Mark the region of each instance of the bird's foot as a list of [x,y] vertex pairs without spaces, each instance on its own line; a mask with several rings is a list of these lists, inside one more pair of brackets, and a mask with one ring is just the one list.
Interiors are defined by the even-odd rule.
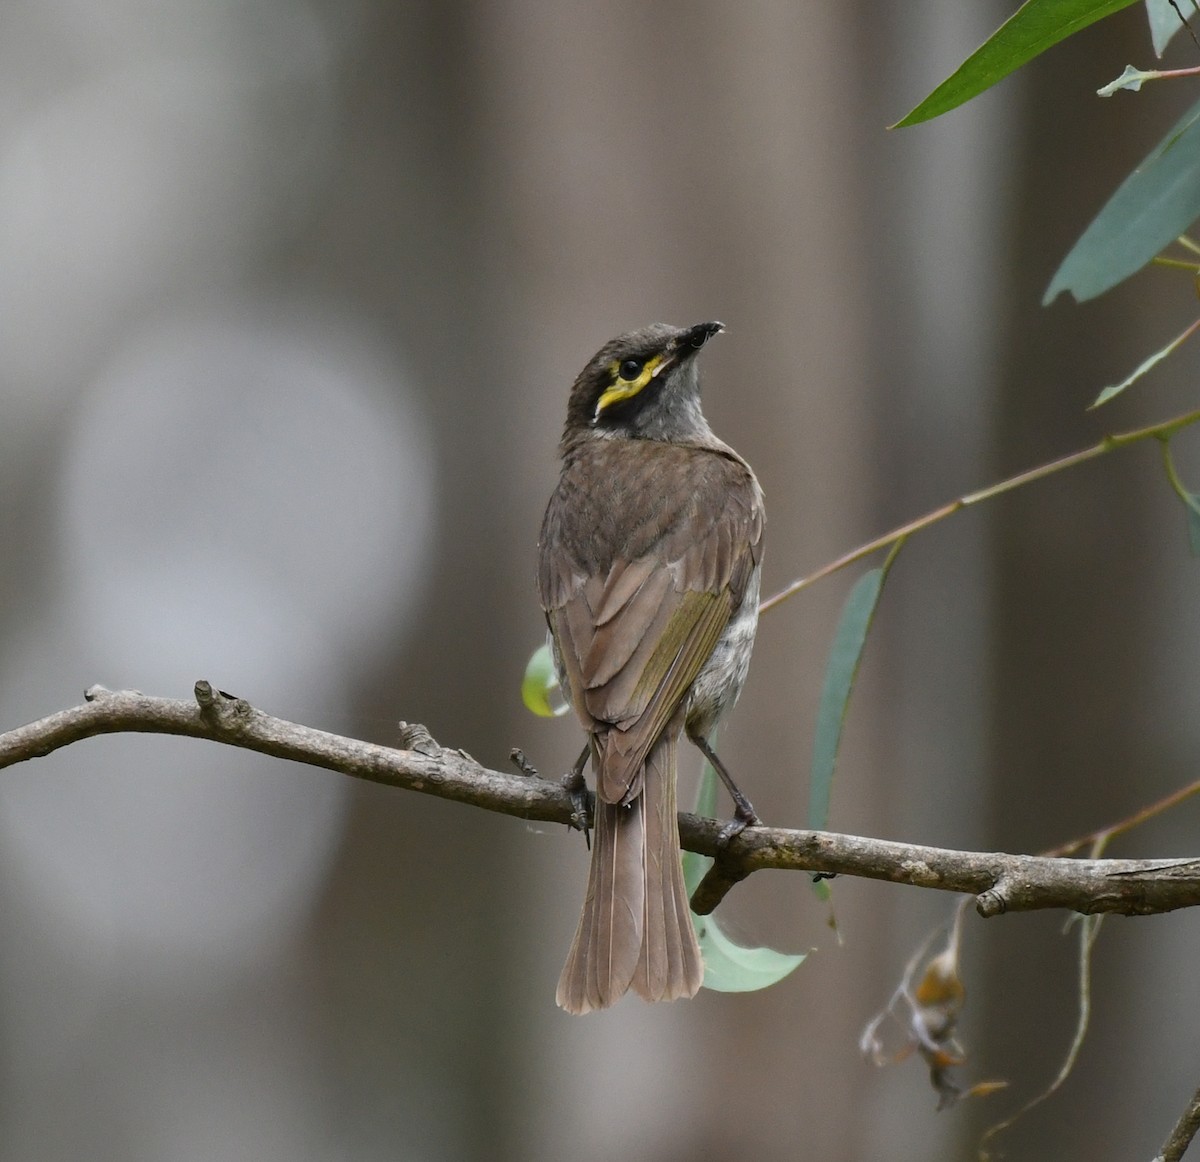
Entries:
[[724,825],[717,836],[717,847],[719,852],[726,850],[731,841],[739,835],[748,827],[762,826],[762,823],[748,800],[739,790],[735,810],[734,818]]
[[592,824],[589,793],[583,771],[590,754],[590,748],[585,747],[579,759],[569,772],[562,777],[561,783],[571,799],[572,811],[567,823],[569,827],[583,832],[586,846],[590,852],[590,831]]

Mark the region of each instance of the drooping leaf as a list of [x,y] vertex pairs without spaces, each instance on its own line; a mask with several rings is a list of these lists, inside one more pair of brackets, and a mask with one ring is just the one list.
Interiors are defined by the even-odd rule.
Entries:
[[720,929],[712,916],[702,917],[693,916],[705,966],[703,987],[720,992],[748,992],[770,987],[786,977],[804,962],[807,954],[787,954],[765,947],[746,948],[734,943]]
[[893,128],[913,125],[936,117],[968,101],[1053,45],[1094,22],[1132,4],[1136,0],[1028,0],[996,32]]
[[[785,954],[766,947],[743,947],[733,942],[720,928],[713,915],[702,917],[692,914],[705,967],[703,987],[722,992],[738,992],[753,991],[771,986],[790,974],[806,959],[806,954]],[[710,764],[706,762],[703,769],[697,799],[696,813],[710,818],[714,816],[717,796],[717,777]],[[682,857],[685,883],[689,896],[693,893],[712,863],[712,859],[684,850]]]
[[843,726],[866,639],[886,576],[902,542],[898,542],[882,566],[868,571],[853,586],[843,608],[826,668],[818,712],[812,763],[808,827],[822,831],[827,827],[832,785]]
[[1055,274],[1042,300],[1045,306],[1066,290],[1080,303],[1103,293],[1145,265],[1200,217],[1200,102],[1187,111],[1155,149],[1123,182],[1080,237]]
[[1146,8],[1155,55],[1161,56],[1166,46],[1175,34],[1183,29],[1180,13],[1189,20],[1196,11],[1194,0],[1175,0],[1180,11],[1177,13],[1168,0],[1146,0]]
[[1174,351],[1187,339],[1200,328],[1200,320],[1197,320],[1161,349],[1148,357],[1125,379],[1119,383],[1105,387],[1089,407],[1092,409],[1097,408],[1122,392],[1148,372],[1163,359]]
[[560,716],[570,708],[561,696],[552,702],[552,696],[560,688],[550,648],[544,643],[529,659],[522,682],[521,691],[524,704],[534,714],[544,717]]

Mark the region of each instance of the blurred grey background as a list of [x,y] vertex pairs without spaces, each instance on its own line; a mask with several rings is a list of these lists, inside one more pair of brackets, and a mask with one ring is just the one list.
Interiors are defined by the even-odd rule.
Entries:
[[[756,468],[769,498],[767,593],[881,531],[991,480],[1189,405],[1189,351],[1098,416],[1083,405],[1182,328],[1195,309],[1183,280],[1152,271],[1087,307],[1037,305],[1056,264],[1109,193],[1192,97],[1163,85],[1099,102],[1096,87],[1151,56],[1140,5],[1078,36],[971,105],[923,128],[884,131],[1011,13],[1013,3],[454,3],[6,0],[0,46],[0,728],[76,703],[92,682],[185,698],[201,676],[283,717],[388,743],[402,717],[499,768],[517,744],[548,774],[564,770],[580,744],[572,724],[535,720],[520,707],[519,675],[543,632],[531,575],[570,380],[605,338],[655,319],[730,325],[704,357],[710,421]],[[856,1039],[950,899],[887,885],[838,880],[839,945],[802,877],[764,873],[738,888],[719,913],[737,939],[816,953],[777,989],[570,1019],[552,1004],[587,871],[583,844],[566,833],[189,740],[129,736],[90,740],[0,779],[0,1156],[7,1160],[642,1159],[948,1159],[968,1156],[975,1134],[1053,1077],[1074,1026],[1074,946],[1057,914],[967,924],[966,1080],[1009,1078],[1012,1090],[939,1114],[918,1061],[878,1070],[859,1058]],[[849,720],[831,821],[836,829],[950,846],[1033,851],[1112,820],[1196,777],[1197,564],[1186,557],[1182,514],[1145,446],[961,515],[910,543],[888,584]],[[1003,1141],[1013,1159],[1150,1157],[1197,1083],[1196,918],[1109,921],[1096,948],[1093,1027],[1074,1076]],[[800,825],[823,660],[851,575],[838,576],[770,614],[723,752],[767,821]],[[1194,807],[1124,840],[1118,854],[1194,852]],[[1179,441],[1181,469],[1200,483],[1200,462]]]

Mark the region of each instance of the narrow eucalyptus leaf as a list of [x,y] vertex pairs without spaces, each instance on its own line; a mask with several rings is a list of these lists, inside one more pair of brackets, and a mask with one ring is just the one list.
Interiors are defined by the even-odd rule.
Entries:
[[857,581],[849,593],[843,608],[826,668],[818,712],[812,763],[808,827],[824,831],[828,821],[832,784],[844,721],[865,642],[890,562],[887,566],[871,569]]
[[1100,19],[1132,4],[1136,0],[1027,0],[984,44],[967,58],[960,67],[892,128],[904,127],[934,118],[964,103],[992,86],[1019,67],[1065,38]]
[[1200,217],[1200,103],[1195,105],[1179,120],[1154,150],[1122,183],[1079,238],[1058,269],[1042,299],[1045,306],[1066,290],[1079,302],[1094,298],[1140,269]]
[[1166,46],[1175,34],[1183,29],[1180,13],[1189,20],[1196,11],[1194,0],[1175,0],[1180,11],[1176,12],[1168,0],[1145,0],[1153,45],[1156,55],[1161,56]]
[[1107,402],[1122,392],[1148,372],[1162,360],[1174,351],[1200,327],[1200,320],[1192,324],[1162,348],[1149,356],[1125,379],[1119,383],[1105,387],[1089,407],[1093,409]]

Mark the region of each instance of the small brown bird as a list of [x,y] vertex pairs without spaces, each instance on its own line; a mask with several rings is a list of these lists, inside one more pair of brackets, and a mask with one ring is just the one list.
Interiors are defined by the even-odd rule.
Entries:
[[714,321],[685,329],[658,323],[611,340],[586,365],[571,388],[561,452],[564,467],[545,514],[539,545],[539,589],[562,687],[589,736],[573,775],[577,790],[589,755],[596,776],[595,841],[582,916],[557,989],[557,1004],[575,1014],[608,1007],[631,988],[648,1001],[694,996],[704,974],[682,875],[676,812],[676,757],[682,734],[704,751],[733,794],[741,827],[758,820],[706,742],[710,731],[738,697],[745,679],[756,632],[764,519],[762,492],[749,465],[712,432],[701,411],[696,355],[724,326]]

